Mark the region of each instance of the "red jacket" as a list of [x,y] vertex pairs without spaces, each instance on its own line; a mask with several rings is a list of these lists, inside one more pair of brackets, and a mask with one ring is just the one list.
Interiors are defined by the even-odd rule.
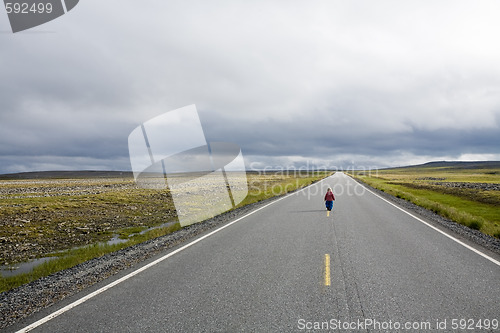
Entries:
[[325,196],[325,199],[323,200],[328,201],[334,201],[335,199],[333,192],[327,192]]

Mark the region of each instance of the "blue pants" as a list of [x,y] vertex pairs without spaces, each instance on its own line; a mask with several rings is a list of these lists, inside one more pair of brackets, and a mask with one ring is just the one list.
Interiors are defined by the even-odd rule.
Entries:
[[333,201],[325,201],[325,204],[328,211],[331,211],[333,208]]

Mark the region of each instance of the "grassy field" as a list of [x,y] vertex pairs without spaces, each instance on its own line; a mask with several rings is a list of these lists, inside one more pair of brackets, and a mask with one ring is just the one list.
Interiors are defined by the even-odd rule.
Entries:
[[374,187],[397,197],[405,199],[425,208],[429,209],[449,219],[500,239],[500,163],[476,164],[448,164],[444,163],[432,164],[422,165],[424,166],[366,171],[358,171],[352,173],[355,177]]
[[[104,177],[94,178],[77,177],[69,179],[0,179],[0,265],[15,267],[17,263],[44,257],[57,256],[58,258],[42,264],[28,274],[22,274],[12,277],[0,277],[0,291],[6,290],[113,251],[173,232],[180,229],[172,199],[168,190],[148,190],[137,187],[132,178],[122,177]],[[331,174],[330,172],[303,172],[299,173],[273,172],[263,173],[251,172],[247,174],[249,193],[239,207],[289,192],[308,185]],[[127,240],[118,244],[106,244],[112,237]],[[154,228],[168,223],[166,227]]]

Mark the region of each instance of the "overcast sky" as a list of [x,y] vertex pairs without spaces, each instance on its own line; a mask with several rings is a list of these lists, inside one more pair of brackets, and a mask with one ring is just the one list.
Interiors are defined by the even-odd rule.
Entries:
[[398,166],[437,160],[500,160],[500,19],[500,1],[400,1],[284,1],[190,1],[82,0],[71,12],[51,22],[24,32],[12,34],[4,7],[0,10],[0,173],[48,170],[131,170],[127,145],[128,135],[141,123],[165,112],[196,103],[207,140],[232,142],[240,145],[248,167],[285,166],[371,167]]

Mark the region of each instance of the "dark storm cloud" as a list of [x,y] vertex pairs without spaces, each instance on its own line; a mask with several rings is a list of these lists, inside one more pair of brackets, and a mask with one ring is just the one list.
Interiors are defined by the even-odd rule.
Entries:
[[[388,156],[404,151],[419,156],[453,156],[457,158],[462,154],[483,154],[497,151],[500,144],[500,136],[497,128],[483,130],[455,129],[424,130],[412,128],[396,134],[392,131],[384,133],[366,130],[366,124],[352,125],[346,128],[327,121],[322,124],[321,119],[328,117],[316,116],[311,112],[310,117],[318,119],[317,123],[301,121],[290,123],[273,120],[252,124],[253,131],[248,130],[247,125],[227,124],[225,129],[219,128],[215,125],[207,126],[206,135],[209,140],[216,141],[229,137],[237,141],[249,155],[282,156],[306,155],[315,158],[322,158],[355,153],[360,155],[383,156]],[[222,128],[225,123],[221,120]]]
[[[314,163],[328,165],[360,163],[385,166],[439,159],[499,159],[500,107],[500,51],[496,33],[500,28],[496,15],[500,6],[498,2],[445,1],[437,3],[423,3],[419,1],[298,1],[292,4],[282,1],[192,1],[151,3],[87,0],[64,16],[30,32],[15,34],[0,33],[0,173],[32,170],[96,168],[118,170],[129,169],[127,137],[136,126],[155,116],[186,105],[196,104],[208,141],[234,142],[240,145],[248,163],[273,164]],[[8,22],[0,14],[0,31],[9,30]]]

